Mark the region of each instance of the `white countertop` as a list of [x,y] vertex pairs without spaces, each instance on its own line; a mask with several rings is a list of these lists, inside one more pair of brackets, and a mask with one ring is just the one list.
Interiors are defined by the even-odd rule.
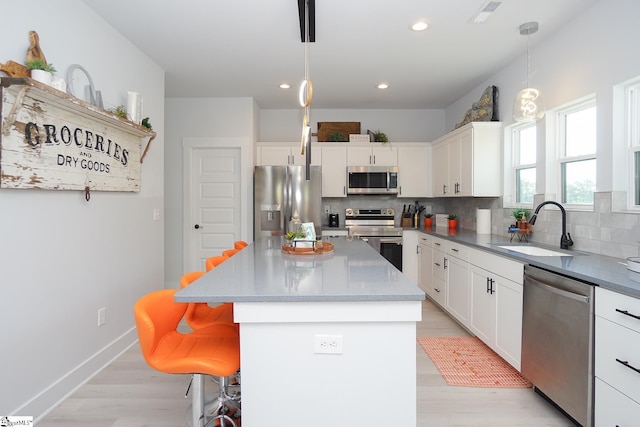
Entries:
[[284,240],[280,236],[259,238],[253,243],[176,294],[175,301],[180,302],[344,302],[371,301],[422,301],[425,297],[424,292],[412,281],[363,241],[346,237],[335,237],[325,240],[334,244],[334,253],[320,255],[291,255],[282,253],[281,247]]

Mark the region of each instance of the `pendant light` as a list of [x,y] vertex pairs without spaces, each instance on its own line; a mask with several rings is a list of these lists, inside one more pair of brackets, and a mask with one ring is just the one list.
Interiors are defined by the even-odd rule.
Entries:
[[304,0],[304,79],[299,90],[299,104],[304,109],[301,138],[301,155],[305,155],[306,162],[306,180],[310,180],[310,168],[311,158],[310,133],[311,129],[310,122],[310,109],[313,93],[313,88],[312,83],[309,77],[309,45],[310,41],[309,18],[309,0]]
[[513,117],[515,121],[522,122],[533,122],[543,117],[545,113],[545,109],[542,94],[538,89],[533,88],[529,85],[530,67],[530,56],[529,37],[538,31],[538,22],[533,21],[523,24],[519,27],[521,35],[527,35],[527,76],[526,87],[518,92],[514,101],[513,108]]

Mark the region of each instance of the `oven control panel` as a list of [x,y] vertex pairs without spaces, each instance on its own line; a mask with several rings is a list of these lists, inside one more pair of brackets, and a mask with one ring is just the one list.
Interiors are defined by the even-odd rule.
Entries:
[[373,209],[365,209],[347,208],[345,211],[346,217],[360,217],[364,216],[371,217],[395,217],[395,211],[393,208]]

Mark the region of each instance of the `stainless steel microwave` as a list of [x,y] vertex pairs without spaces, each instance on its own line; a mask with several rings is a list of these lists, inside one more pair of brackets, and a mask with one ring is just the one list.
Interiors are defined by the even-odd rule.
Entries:
[[347,169],[347,194],[398,194],[398,168],[394,166],[363,166],[359,167],[349,166]]

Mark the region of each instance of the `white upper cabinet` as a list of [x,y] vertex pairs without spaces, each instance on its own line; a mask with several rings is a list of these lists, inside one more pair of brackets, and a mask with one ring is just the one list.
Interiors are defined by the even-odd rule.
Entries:
[[396,147],[389,144],[384,145],[372,143],[362,145],[358,145],[350,144],[347,148],[347,166],[398,166],[398,151]]
[[321,147],[322,159],[322,197],[347,197],[347,168],[346,164],[347,154],[347,148],[343,145],[334,145],[326,144]]
[[[289,165],[304,166],[306,163],[306,156],[301,154],[300,143],[258,143],[257,148],[256,166],[276,166]],[[321,151],[317,144],[314,144],[311,151],[311,165],[321,165]]]
[[502,122],[473,122],[447,134],[433,143],[433,179],[432,193],[433,197],[462,197],[466,196],[489,197],[499,197],[502,193],[501,183],[502,165],[501,145],[502,129]]
[[431,196],[431,174],[429,168],[429,160],[430,148],[428,144],[425,143],[412,145],[401,145],[397,147],[398,171],[399,190],[398,197],[404,197],[419,198]]

